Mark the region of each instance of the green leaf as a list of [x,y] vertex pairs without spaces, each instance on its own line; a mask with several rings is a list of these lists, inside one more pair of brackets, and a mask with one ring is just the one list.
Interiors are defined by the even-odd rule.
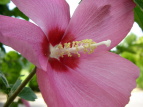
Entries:
[[1,51],[5,52],[5,49],[2,43],[0,43],[0,50],[3,50]]
[[137,37],[135,34],[131,34],[127,36],[124,41],[127,46],[130,46],[131,45],[136,41]]
[[134,9],[134,17],[135,23],[136,21],[143,31],[143,10],[142,12],[138,6],[137,5]]
[[10,86],[6,78],[2,72],[0,72],[0,77],[2,81],[6,87],[7,88],[11,87]]
[[22,70],[22,67],[20,63],[21,54],[20,56],[17,52],[13,51],[11,51],[5,54],[5,55],[0,62],[1,62],[0,65],[0,70],[3,71],[3,72],[5,75],[10,84],[14,84],[17,79],[20,75],[20,71]]
[[10,97],[20,85],[22,81],[23,80],[18,79],[17,80],[14,85],[13,85],[9,94]]
[[8,107],[18,107],[19,103],[18,102],[15,102],[11,103],[12,104]]
[[30,87],[24,87],[24,89],[20,92],[18,96],[26,100],[31,101],[35,101],[36,98],[37,100],[37,98],[36,94],[32,91]]
[[139,6],[142,11],[143,11],[143,0],[134,0],[135,3]]
[[19,17],[19,16],[26,20],[30,20],[29,19],[25,14],[23,14],[17,7],[12,10],[13,14],[15,17]]
[[126,52],[124,52],[120,55],[123,57],[133,62],[134,63],[136,63],[136,55],[132,53]]
[[4,4],[2,5],[9,3],[11,1],[9,0],[0,0],[0,4]]
[[137,84],[139,88],[143,89],[143,67],[140,67],[140,75],[138,79],[137,80]]
[[[0,5],[0,13],[1,15],[12,16],[20,18],[20,17],[26,20],[29,20],[29,18],[25,15],[17,8],[15,8],[12,10],[9,9],[8,5]],[[0,1],[1,1],[2,0],[0,0]]]

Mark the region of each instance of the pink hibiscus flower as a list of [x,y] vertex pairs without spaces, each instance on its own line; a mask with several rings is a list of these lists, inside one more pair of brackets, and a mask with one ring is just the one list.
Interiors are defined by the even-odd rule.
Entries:
[[133,22],[133,12],[134,4],[132,0],[83,0],[77,8],[71,19],[70,18],[69,7],[65,0],[12,0],[20,10],[24,13],[36,23],[36,25],[32,23],[20,19],[12,18],[5,16],[0,16],[0,42],[12,47],[19,52],[30,61],[37,66],[37,73],[38,83],[42,94],[45,101],[49,107],[124,107],[128,103],[131,91],[136,85],[135,81],[139,73],[139,69],[135,65],[128,61],[115,54],[108,51],[119,43],[127,34],[132,26]]

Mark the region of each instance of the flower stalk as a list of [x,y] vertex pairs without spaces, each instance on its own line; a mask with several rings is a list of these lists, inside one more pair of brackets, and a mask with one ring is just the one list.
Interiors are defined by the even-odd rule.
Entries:
[[14,100],[17,96],[22,90],[26,85],[32,78],[35,74],[36,72],[36,66],[33,70],[28,76],[17,89],[10,97],[9,96],[6,102],[3,107],[9,107],[9,106]]

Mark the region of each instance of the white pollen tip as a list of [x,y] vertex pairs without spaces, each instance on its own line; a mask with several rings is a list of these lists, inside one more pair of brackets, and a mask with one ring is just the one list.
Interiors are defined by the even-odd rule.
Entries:
[[107,40],[106,42],[105,40],[105,44],[108,48],[110,46],[111,42],[111,40]]

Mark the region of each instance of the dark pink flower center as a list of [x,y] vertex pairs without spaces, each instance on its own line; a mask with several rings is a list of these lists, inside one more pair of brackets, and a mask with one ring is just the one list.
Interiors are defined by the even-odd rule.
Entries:
[[[98,46],[103,45],[110,46],[111,41],[109,40],[104,41],[97,43],[95,42],[91,39],[86,39],[79,41],[75,41],[74,35],[70,34],[72,33],[67,33],[67,35],[63,35],[65,34],[65,31],[63,30],[58,29],[60,28],[54,28],[56,29],[51,29],[48,34],[48,40],[46,39],[44,39],[43,45],[43,49],[44,55],[46,55],[48,59],[48,61],[52,68],[57,71],[64,72],[68,71],[69,68],[73,69],[77,67],[79,63],[79,59],[80,55],[81,52],[90,54],[94,52],[94,49]],[[49,43],[48,41],[49,39]],[[48,47],[45,47],[46,46]]]
[[68,34],[64,36],[65,31],[63,30],[58,29],[60,28],[54,28],[56,29],[51,29],[48,34],[49,43],[46,37],[43,41],[42,47],[43,45],[43,51],[44,55],[46,55],[48,59],[48,61],[51,66],[55,71],[60,72],[67,72],[69,68],[73,69],[77,67],[79,62],[79,57],[76,55],[75,55],[71,57],[66,56],[68,55],[64,55],[64,57],[60,57],[58,61],[58,59],[49,57],[50,53],[49,47],[50,45],[54,46],[60,44],[58,43],[64,44],[62,43],[70,42],[74,41],[74,36],[72,34],[68,33]]

